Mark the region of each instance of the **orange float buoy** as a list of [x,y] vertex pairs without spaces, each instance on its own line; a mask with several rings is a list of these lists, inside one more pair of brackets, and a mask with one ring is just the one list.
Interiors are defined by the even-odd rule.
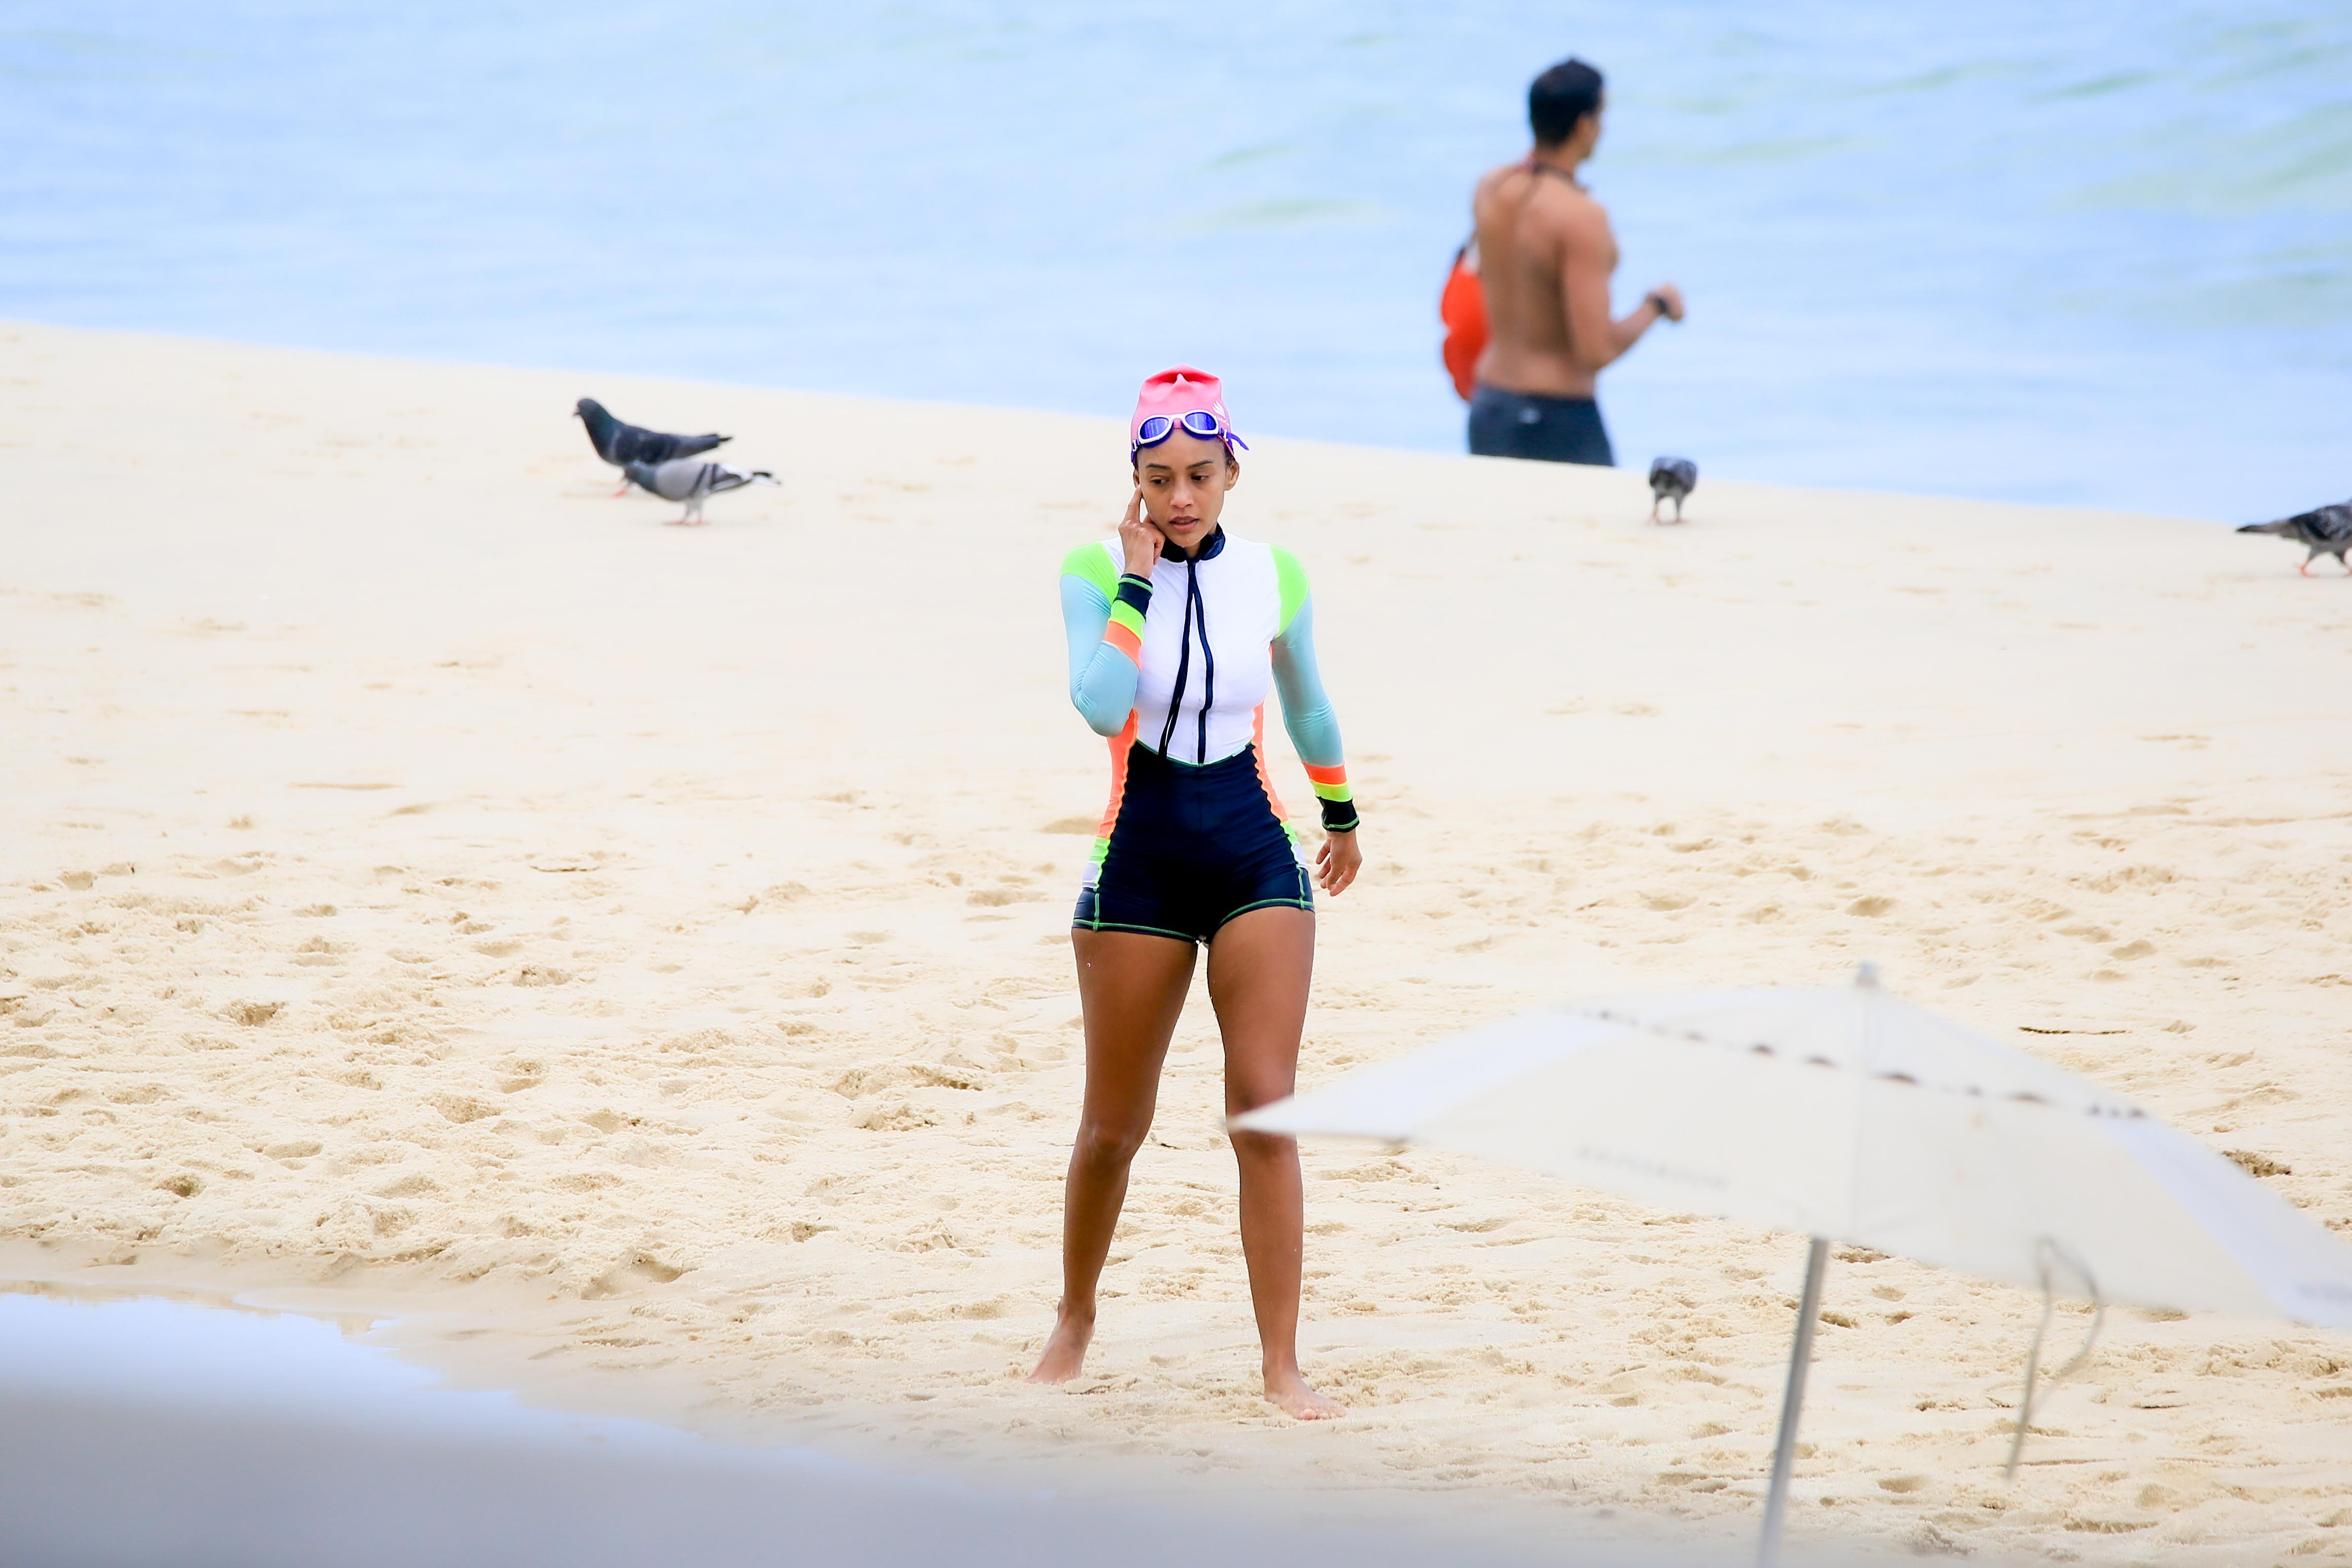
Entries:
[[1476,363],[1489,339],[1489,326],[1474,240],[1460,247],[1441,295],[1440,316],[1447,331],[1443,346],[1443,359],[1458,394],[1466,403],[1473,395]]

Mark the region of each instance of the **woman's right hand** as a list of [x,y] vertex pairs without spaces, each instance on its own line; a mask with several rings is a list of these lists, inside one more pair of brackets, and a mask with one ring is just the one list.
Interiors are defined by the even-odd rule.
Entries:
[[1118,531],[1124,552],[1126,573],[1149,579],[1160,556],[1165,541],[1164,535],[1143,513],[1141,490],[1139,485],[1133,495],[1119,525]]

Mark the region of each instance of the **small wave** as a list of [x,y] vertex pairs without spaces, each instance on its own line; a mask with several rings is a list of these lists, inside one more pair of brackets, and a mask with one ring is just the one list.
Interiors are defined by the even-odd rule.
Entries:
[[1287,142],[1272,142],[1247,145],[1234,149],[1209,159],[1202,167],[1209,172],[1221,172],[1245,167],[1289,156],[1300,151],[1297,144]]
[[1241,202],[1218,209],[1192,226],[1192,233],[1216,233],[1328,226],[1366,221],[1379,216],[1381,209],[1373,204],[1346,199],[1310,197],[1295,197]]

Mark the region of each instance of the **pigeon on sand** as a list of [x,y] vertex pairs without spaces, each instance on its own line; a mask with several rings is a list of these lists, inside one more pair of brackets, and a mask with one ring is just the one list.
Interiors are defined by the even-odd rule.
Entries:
[[2309,552],[2298,571],[2308,576],[2310,563],[2323,554],[2332,554],[2352,574],[2352,562],[2347,562],[2347,551],[2352,551],[2352,500],[2323,507],[2275,521],[2242,525],[2237,532],[2278,535],[2308,545]]
[[1654,494],[1654,503],[1650,521],[1659,522],[1658,510],[1669,498],[1675,502],[1675,522],[1681,522],[1684,500],[1695,489],[1697,480],[1697,466],[1689,458],[1660,457],[1654,460],[1649,470],[1649,483]]
[[[575,404],[575,417],[582,419],[597,455],[607,463],[625,469],[632,461],[656,465],[709,451],[733,438],[718,433],[685,436],[657,432],[620,421],[593,398],[583,397]],[[625,494],[629,486],[625,482],[615,495]]]
[[670,521],[670,525],[702,526],[704,503],[710,496],[757,483],[777,484],[773,475],[766,470],[747,471],[724,464],[681,458],[656,464],[633,460],[624,468],[628,481],[661,498],[685,504],[686,511],[680,518]]

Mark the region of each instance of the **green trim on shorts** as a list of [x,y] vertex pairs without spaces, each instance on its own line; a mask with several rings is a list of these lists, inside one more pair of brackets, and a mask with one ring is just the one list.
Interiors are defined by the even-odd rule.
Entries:
[[1100,921],[1092,922],[1074,921],[1072,926],[1073,931],[1113,931],[1160,936],[1183,942],[1189,944],[1198,944],[1199,939],[1188,933],[1145,926]]
[[[1313,906],[1310,899],[1286,900],[1277,899],[1258,901],[1232,910],[1218,923],[1217,931],[1221,931],[1225,924],[1244,914],[1266,908],[1296,908],[1313,913]],[[1210,936],[1213,941],[1216,932],[1213,931]]]

